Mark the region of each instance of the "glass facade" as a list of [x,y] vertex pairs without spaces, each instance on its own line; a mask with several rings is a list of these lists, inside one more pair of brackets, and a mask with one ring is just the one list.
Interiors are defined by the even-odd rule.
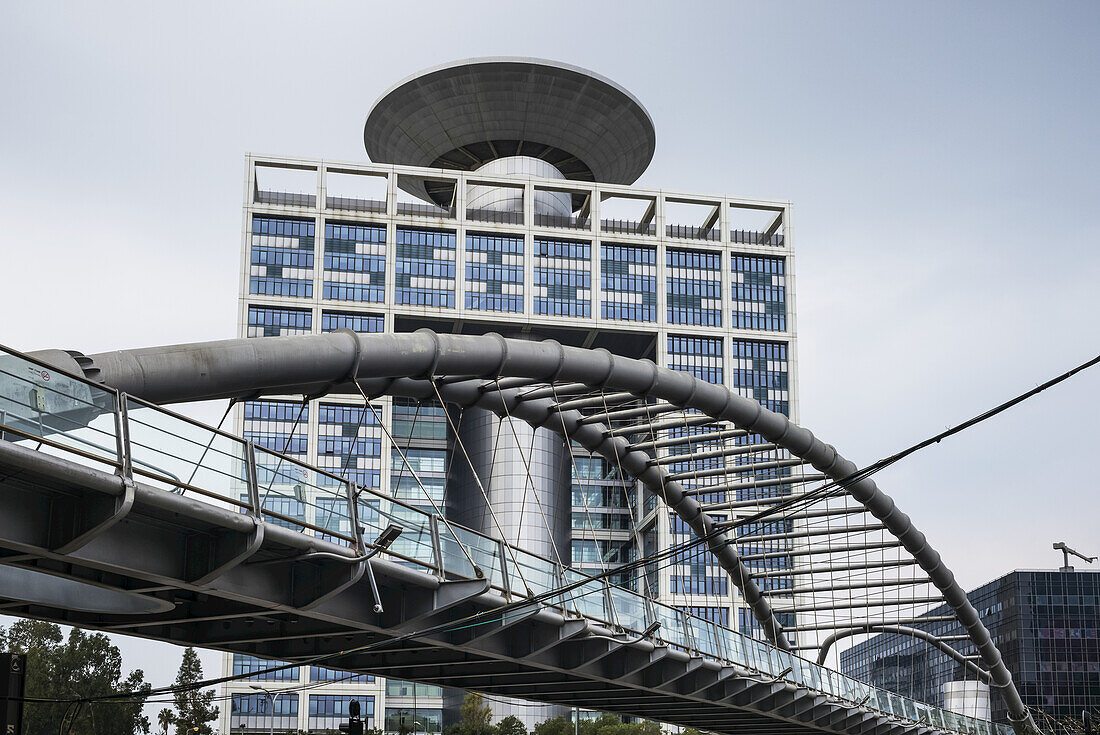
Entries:
[[382,409],[377,407],[372,411],[361,405],[319,403],[317,408],[318,420],[317,454],[318,466],[363,486],[376,489],[380,487],[380,463],[382,440],[382,433],[379,421]]
[[783,342],[770,342],[733,339],[730,344],[731,358],[731,387],[743,395],[753,399],[769,410],[786,415],[790,412],[788,346]]
[[687,372],[704,381],[717,384],[724,384],[723,340],[719,338],[712,338],[669,335],[667,342],[668,364],[669,369]]
[[249,294],[305,298],[312,298],[315,239],[313,221],[270,217],[253,216],[250,253]]
[[[728,593],[728,576],[716,558],[705,546],[697,545],[686,550],[678,550],[668,559],[672,566],[671,583],[671,594],[686,594],[725,597]],[[695,537],[685,520],[670,513],[670,532],[672,545],[685,544]],[[725,516],[711,515],[712,520],[721,521],[726,520]]]
[[364,723],[364,728],[370,728],[374,726],[375,709],[375,697],[367,694],[309,694],[309,710],[307,724],[310,732],[325,732],[329,731],[338,732],[340,725],[346,725],[349,718],[349,705],[353,699],[358,701],[360,706],[360,716]]
[[442,709],[438,708],[412,707],[387,707],[384,724],[385,733],[410,734],[419,732],[438,733],[442,731]]
[[[1074,731],[1066,726],[1074,719],[1079,725],[1082,710],[1100,713],[1100,572],[1015,571],[966,594],[996,643],[1025,704],[1036,713],[1036,720],[1058,732]],[[841,672],[903,695],[939,706],[943,704],[943,684],[974,677],[966,674],[957,662],[918,639],[881,633],[840,653]],[[918,623],[914,627],[947,636],[966,634],[954,620]],[[994,690],[990,698],[994,722],[1008,723],[1007,711]],[[958,652],[971,656],[977,653],[968,639],[949,642]],[[925,613],[930,618],[949,613],[945,605]]]
[[585,317],[591,316],[591,245],[586,242],[541,238],[535,238],[534,281],[534,313],[538,315]]
[[779,258],[739,255],[732,255],[731,294],[733,305],[731,326],[736,328],[772,331],[786,331],[786,294],[785,259]]
[[235,693],[231,695],[230,710],[230,720],[231,732],[240,733],[249,731],[260,732],[272,728],[281,731],[297,728],[299,698],[297,694],[283,694],[275,697],[273,712],[271,700],[263,693]]
[[656,249],[651,247],[604,243],[601,247],[601,318],[631,321],[656,322],[657,296],[657,284]]
[[670,249],[666,253],[666,267],[667,321],[672,324],[703,326],[722,326],[721,259],[721,253]]
[[404,305],[453,308],[455,304],[456,246],[455,232],[398,227],[396,238],[395,303]]
[[386,244],[386,227],[378,225],[325,223],[323,287],[323,299],[362,302],[382,302],[385,296]]
[[255,672],[265,672],[246,677],[250,681],[299,681],[299,668],[296,666],[289,668],[271,671],[264,670],[285,666],[286,662],[266,660],[243,654],[233,654],[232,672],[236,677]]
[[246,337],[255,337],[284,336],[303,334],[309,334],[312,330],[312,312],[307,309],[259,306],[249,305],[247,315],[247,324]]
[[310,682],[371,682],[375,681],[375,676],[367,674],[353,674],[349,672],[316,666],[310,666]]
[[469,309],[508,312],[521,312],[523,307],[524,241],[522,237],[481,234],[468,234],[466,239],[465,266],[465,306]]
[[322,311],[321,332],[330,332],[340,329],[348,329],[357,333],[373,333],[382,332],[384,328],[384,317],[364,314]]

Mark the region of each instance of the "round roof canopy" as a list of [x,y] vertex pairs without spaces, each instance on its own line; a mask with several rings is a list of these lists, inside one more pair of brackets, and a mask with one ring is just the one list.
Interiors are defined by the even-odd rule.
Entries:
[[[649,114],[635,97],[614,82],[585,69],[552,61],[517,57],[492,57],[454,62],[419,72],[393,86],[374,103],[364,126],[364,145],[373,162],[471,171],[494,159],[519,155],[542,158],[556,167],[569,179],[630,185],[646,170],[655,150],[655,130]],[[454,186],[419,180],[404,182],[403,187],[417,196],[448,205]]]

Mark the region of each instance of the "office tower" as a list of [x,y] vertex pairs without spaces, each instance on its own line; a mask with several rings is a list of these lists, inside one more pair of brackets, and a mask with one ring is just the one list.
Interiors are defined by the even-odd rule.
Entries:
[[[1065,732],[1070,718],[1080,723],[1081,711],[1088,710],[1100,718],[1100,572],[1017,570],[966,593],[996,643],[1026,705],[1033,710],[1037,724],[1055,732]],[[963,671],[962,664],[914,637],[885,633],[873,637],[841,653],[840,660],[843,673],[903,695],[948,709],[961,681],[973,684],[974,676]],[[946,617],[912,626],[938,635],[947,640],[959,635],[955,648],[968,657],[977,652],[945,605],[928,611],[924,618]],[[1008,723],[1004,702],[995,694],[986,698],[992,712],[979,712],[979,716],[1001,723]]]
[[[489,58],[443,65],[402,80],[381,96],[368,113],[363,136],[370,163],[260,156],[247,157],[239,321],[240,335],[259,338],[347,329],[359,332],[410,331],[425,327],[443,333],[498,333],[509,338],[545,339],[647,359],[730,387],[796,420],[796,360],[789,203],[713,195],[683,194],[633,186],[653,157],[656,141],[654,123],[640,102],[615,82],[570,65],[531,59]],[[618,468],[543,431],[478,410],[454,411],[433,403],[380,399],[367,406],[358,395],[247,401],[237,413],[237,431],[267,448],[298,457],[410,503],[585,571],[602,571],[691,537],[686,524],[620,477]],[[276,699],[276,728],[330,728],[353,695],[362,700],[369,727],[438,732],[456,702],[435,687],[361,677],[295,693]],[[713,556],[697,548],[643,574],[620,574],[615,580],[730,626],[753,629],[753,618]],[[330,671],[301,668],[279,673],[275,682],[233,682],[221,727],[233,733],[267,731],[267,696],[249,686],[278,688],[342,678]],[[753,443],[753,437],[725,438],[685,421],[661,436],[665,456],[703,452],[717,441]],[[789,467],[757,472],[760,487],[710,493],[710,502],[730,501],[729,514],[760,497],[785,492],[781,482]],[[495,717],[519,711],[529,725],[555,711],[490,701]],[[239,656],[226,658],[226,673],[259,669],[262,663]],[[683,459],[671,471],[722,467],[723,460]],[[739,455],[738,463],[780,457],[774,452]],[[291,522],[300,510],[289,497],[282,512]]]

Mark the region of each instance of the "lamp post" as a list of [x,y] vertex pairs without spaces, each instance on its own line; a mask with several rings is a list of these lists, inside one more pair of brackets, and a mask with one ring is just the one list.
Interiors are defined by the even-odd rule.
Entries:
[[275,718],[274,708],[275,700],[280,692],[279,690],[270,690],[264,687],[258,685],[252,684],[250,688],[264,693],[268,699],[270,704],[270,722],[269,735],[274,735],[274,716]]

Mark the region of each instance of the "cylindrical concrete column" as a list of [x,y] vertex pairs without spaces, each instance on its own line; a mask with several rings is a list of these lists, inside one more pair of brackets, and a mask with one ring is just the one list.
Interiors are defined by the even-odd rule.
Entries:
[[454,444],[448,483],[446,512],[450,520],[549,559],[560,559],[567,567],[570,563],[571,517],[570,464],[567,448],[560,436],[547,429],[535,429],[524,422],[501,418],[486,409],[467,408],[458,429],[460,445]]
[[982,682],[970,680],[971,681],[957,681],[947,682],[942,685],[943,703],[943,708],[948,711],[986,721],[991,719],[990,686]]
[[[518,187],[499,187],[480,185],[469,186],[466,208],[504,212],[523,212],[523,189]],[[564,175],[553,165],[540,159],[526,156],[512,156],[493,160],[476,169],[478,173],[506,176],[526,176],[540,178],[565,179]],[[533,204],[535,213],[567,217],[572,213],[571,195],[564,192],[535,191]]]

